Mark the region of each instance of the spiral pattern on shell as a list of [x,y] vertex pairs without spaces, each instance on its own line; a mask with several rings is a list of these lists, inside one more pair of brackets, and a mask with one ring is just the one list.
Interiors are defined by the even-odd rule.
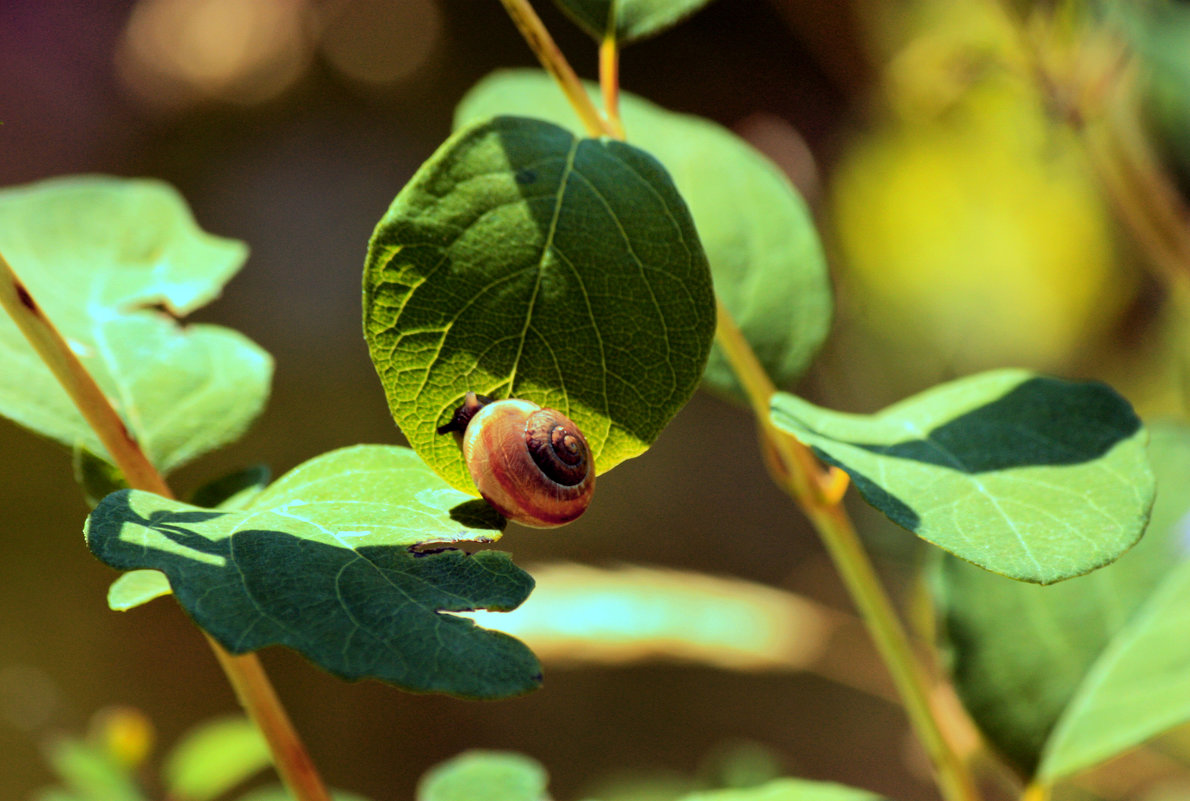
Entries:
[[467,421],[462,443],[465,461],[480,494],[506,517],[527,526],[542,528],[558,526],[572,521],[582,514],[589,504],[595,481],[594,460],[585,438],[574,422],[557,410],[540,407],[528,401],[512,399],[485,404]]

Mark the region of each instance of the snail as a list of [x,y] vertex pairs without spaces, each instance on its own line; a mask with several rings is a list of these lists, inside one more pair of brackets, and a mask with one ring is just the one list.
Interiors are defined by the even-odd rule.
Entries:
[[573,422],[560,412],[525,400],[511,399],[498,401],[469,391],[449,422],[437,429],[439,434],[454,433],[461,443],[466,464],[479,493],[505,517],[530,527],[549,528],[569,523],[580,516],[588,506],[595,484],[595,465],[586,439]]

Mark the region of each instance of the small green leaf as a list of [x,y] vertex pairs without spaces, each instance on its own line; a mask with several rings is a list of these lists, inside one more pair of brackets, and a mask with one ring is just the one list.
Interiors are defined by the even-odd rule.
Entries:
[[[0,191],[0,249],[50,320],[57,326],[122,416],[127,427],[159,470],[167,471],[204,452],[235,439],[257,415],[267,397],[272,368],[270,356],[237,332],[211,325],[180,325],[171,315],[184,315],[212,300],[243,262],[247,252],[242,243],[212,236],[199,230],[180,195],[161,182],[90,176],[52,180]],[[78,445],[107,459],[105,448],[8,316],[0,314],[0,410],[17,423],[72,447]]]
[[772,420],[849,474],[865,500],[900,526],[976,565],[1019,580],[1047,584],[1080,575],[1112,562],[1139,539],[1147,523],[1155,489],[1146,451],[1147,433],[1127,402],[1104,384],[1066,382],[1014,369],[984,373],[938,386],[872,415],[846,414],[820,408],[791,395],[777,394],[772,403]]
[[[621,115],[631,142],[655,156],[665,166],[690,209],[713,274],[716,293],[732,315],[768,373],[779,387],[791,387],[807,368],[829,332],[833,308],[833,295],[825,257],[808,207],[779,168],[741,138],[709,120],[667,111],[633,94],[621,94]],[[581,124],[551,78],[539,70],[498,70],[469,91],[456,111],[456,127],[501,113],[538,117],[580,133]],[[738,396],[743,394],[717,345],[712,351],[704,378],[713,389]],[[598,98],[598,87],[587,84],[588,93]]]
[[838,784],[785,778],[771,781],[763,785],[755,787],[714,790],[695,793],[684,797],[681,801],[884,801],[883,797],[870,792]]
[[[1190,473],[1190,428],[1160,425],[1152,426],[1149,449],[1159,488],[1148,531],[1138,544],[1110,566],[1056,585],[1041,587],[1008,580],[950,557],[939,563],[933,586],[936,592],[940,630],[957,689],[971,715],[992,744],[1025,775],[1033,775],[1051,732],[1097,659],[1114,638],[1121,636],[1171,570],[1185,560],[1184,530],[1177,524],[1190,508],[1190,493],[1179,490]],[[1147,717],[1138,706],[1130,728],[1145,723]],[[1166,699],[1171,708],[1176,705],[1176,695]]]
[[101,560],[118,569],[153,568],[166,573],[176,598],[197,623],[235,654],[278,643],[292,647],[333,673],[349,679],[375,677],[414,691],[437,691],[467,697],[497,697],[532,691],[540,681],[540,668],[533,654],[519,641],[444,612],[517,607],[531,591],[532,579],[513,565],[507,554],[484,550],[470,556],[460,551],[415,552],[413,547],[497,538],[503,521],[485,504],[446,486],[409,449],[387,446],[360,446],[327,453],[287,473],[242,510],[209,510],[139,491],[122,491],[105,498],[88,519],[85,531],[90,548]]
[[72,452],[72,466],[75,480],[83,491],[88,508],[92,509],[107,495],[121,489],[127,489],[128,485],[119,469],[81,445],[76,445]]
[[624,44],[658,34],[680,22],[707,4],[711,0],[554,0],[556,5],[564,11],[574,22],[599,41],[603,40],[608,31],[613,32],[617,41]]
[[123,574],[113,582],[108,591],[107,600],[109,608],[115,611],[126,611],[168,594],[172,592],[168,579],[164,574],[156,570],[143,569],[131,571]]
[[261,771],[271,767],[271,755],[267,744],[259,729],[247,718],[238,716],[208,721],[188,732],[169,754],[162,769],[162,775],[169,796],[190,801],[211,801]]
[[563,411],[586,433],[599,473],[643,452],[693,393],[704,368],[714,330],[715,308],[709,271],[689,214],[663,168],[649,156],[621,142],[578,138],[556,126],[528,119],[498,118],[463,129],[444,144],[400,193],[372,236],[365,272],[365,333],[394,417],[416,452],[454,487],[475,492],[455,438],[436,434],[470,390],[497,398],[518,397]]
[[100,748],[74,738],[65,738],[53,744],[47,753],[51,768],[62,780],[70,792],[62,792],[62,797],[74,797],[86,801],[146,801],[128,769],[120,765]]
[[416,795],[416,801],[543,801],[546,797],[548,777],[544,768],[534,760],[513,752],[472,750],[464,753],[433,768],[422,777]]
[[1134,604],[1152,591],[1095,662],[1062,715],[1046,746],[1038,773],[1042,779],[1053,782],[1112,757],[1190,718],[1190,607],[1190,427],[1154,426],[1151,447],[1160,490],[1150,529],[1142,545],[1151,539],[1161,547],[1154,549],[1141,587],[1132,582],[1112,588],[1114,597],[1127,593],[1126,602]]

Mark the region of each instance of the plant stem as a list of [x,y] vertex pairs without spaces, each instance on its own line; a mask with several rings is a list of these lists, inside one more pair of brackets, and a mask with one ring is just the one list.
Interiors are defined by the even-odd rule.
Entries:
[[[62,335],[45,314],[4,257],[0,253],[0,303],[62,386],[98,437],[131,487],[170,498],[175,497],[161,474],[151,463],[92,376],[82,364]],[[256,656],[252,654],[233,656],[207,634],[208,641],[241,702],[266,738],[279,774],[296,801],[330,801],[329,795]]]
[[944,736],[929,701],[929,685],[908,638],[843,506],[836,477],[822,466],[806,446],[771,424],[769,407],[775,388],[723,303],[719,301],[716,337],[751,403],[767,445],[774,451],[782,471],[774,471],[774,479],[798,502],[818,532],[892,676],[910,720],[935,769],[939,787],[947,801],[974,801],[980,797],[968,767]]
[[625,140],[625,133],[619,110],[619,50],[613,27],[605,36],[600,46],[599,55],[599,74],[605,117],[618,139]]
[[508,14],[544,68],[557,82],[580,118],[590,136],[595,137],[606,135],[615,137],[616,133],[595,107],[578,77],[527,0],[501,0]]

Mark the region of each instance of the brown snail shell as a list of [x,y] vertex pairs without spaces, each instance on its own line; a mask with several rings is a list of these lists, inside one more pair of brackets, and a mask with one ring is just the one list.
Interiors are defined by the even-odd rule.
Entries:
[[587,441],[573,421],[560,412],[528,401],[514,399],[498,401],[468,393],[466,400],[448,424],[438,429],[439,433],[462,430],[462,445],[465,462],[480,494],[505,517],[530,527],[549,528],[569,523],[581,515],[589,504],[595,481],[595,465]]

